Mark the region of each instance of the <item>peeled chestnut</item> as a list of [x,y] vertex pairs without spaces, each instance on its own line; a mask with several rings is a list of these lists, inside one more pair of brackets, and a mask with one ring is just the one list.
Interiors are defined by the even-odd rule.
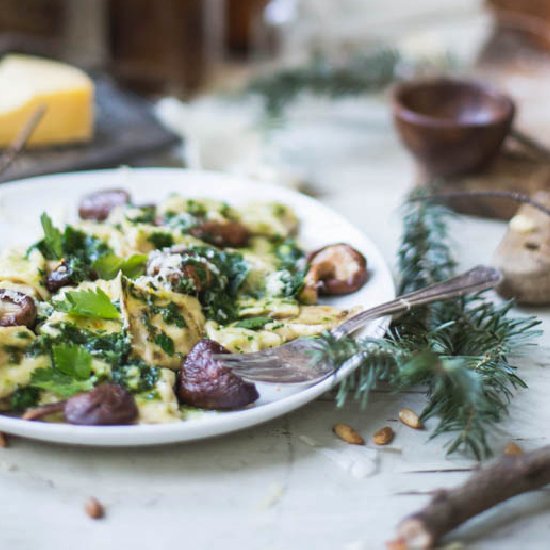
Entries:
[[79,203],[78,212],[81,219],[101,221],[105,220],[113,209],[119,206],[130,203],[130,196],[128,192],[122,189],[107,189],[89,194],[83,197]]
[[138,416],[138,411],[134,397],[119,385],[111,383],[104,383],[89,392],[75,395],[67,400],[64,411],[67,422],[78,425],[125,425],[134,423]]
[[5,289],[0,289],[0,327],[21,326],[25,326],[29,328],[33,327],[36,321],[37,313],[35,302],[33,298],[21,292]]
[[308,258],[309,268],[304,279],[304,286],[300,298],[307,303],[316,303],[318,294],[327,295],[343,295],[357,291],[364,285],[368,277],[366,260],[362,253],[349,245],[341,243],[326,246],[309,254]]
[[233,373],[231,369],[223,366],[219,361],[215,360],[213,356],[217,354],[226,354],[231,353],[215,341],[204,339],[196,344],[190,351],[181,368],[178,392],[181,401],[186,404],[203,409],[213,409],[222,410],[242,408],[252,403],[258,399],[259,395],[254,384],[245,381]]
[[204,241],[219,247],[239,247],[246,246],[250,238],[250,232],[246,227],[237,222],[227,222],[207,221],[189,230],[190,234]]

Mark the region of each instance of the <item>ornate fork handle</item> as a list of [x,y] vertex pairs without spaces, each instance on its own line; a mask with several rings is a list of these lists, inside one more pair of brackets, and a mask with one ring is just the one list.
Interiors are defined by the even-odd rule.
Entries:
[[414,307],[439,300],[455,297],[492,288],[498,284],[501,279],[501,272],[494,267],[479,265],[460,275],[440,283],[431,285],[423,289],[400,296],[394,300],[355,315],[339,326],[331,331],[336,338],[340,338],[354,332],[367,323],[371,319],[387,315],[392,315],[405,312]]

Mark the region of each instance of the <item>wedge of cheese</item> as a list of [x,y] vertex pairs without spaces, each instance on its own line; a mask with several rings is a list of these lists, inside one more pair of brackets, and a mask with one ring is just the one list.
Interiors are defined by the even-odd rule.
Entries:
[[45,105],[46,111],[37,127],[28,141],[27,146],[45,146],[90,141],[93,130],[93,84],[89,77],[81,70],[64,64],[34,57],[12,54],[4,57],[0,63],[0,147],[10,144],[30,117],[41,105]]

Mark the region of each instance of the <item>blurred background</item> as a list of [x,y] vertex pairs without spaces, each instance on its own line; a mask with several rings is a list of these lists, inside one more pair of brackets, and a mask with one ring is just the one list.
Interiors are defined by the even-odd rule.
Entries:
[[[0,0],[0,53],[20,51],[64,60],[87,69],[107,71],[132,89],[149,94],[170,94],[187,97],[231,79],[245,78],[251,67],[263,62],[298,63],[319,50],[334,54],[371,47],[382,42],[396,45],[407,40],[415,40],[425,47],[445,48],[437,40],[450,42],[467,27],[487,25],[482,16],[497,12],[501,27],[511,26],[531,30],[533,45],[548,46],[546,25],[550,25],[550,2],[543,0],[448,0],[418,0],[414,2],[403,0],[206,0]],[[451,45],[458,50],[474,46],[463,36]]]
[[[228,170],[299,186],[314,181],[322,193],[327,146],[331,151],[331,166],[340,167],[347,162],[338,156],[345,144],[345,155],[363,154],[367,145],[374,156],[389,143],[387,91],[394,81],[435,74],[481,78],[509,92],[520,105],[517,124],[550,143],[550,113],[545,107],[545,88],[550,38],[550,0],[338,0],[100,0],[0,0],[0,54],[20,52],[63,61],[87,70],[96,84],[96,128],[92,154],[81,149],[30,153],[18,159],[2,179],[70,169],[133,164],[164,164]],[[140,117],[149,108],[155,121]],[[140,144],[127,139],[129,135],[142,138]]]

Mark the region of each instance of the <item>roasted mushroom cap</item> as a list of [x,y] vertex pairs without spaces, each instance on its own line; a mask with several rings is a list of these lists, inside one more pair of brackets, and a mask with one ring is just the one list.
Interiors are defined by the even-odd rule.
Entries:
[[182,402],[189,405],[205,409],[235,409],[244,407],[254,402],[259,396],[254,384],[244,381],[230,370],[212,357],[216,354],[225,354],[230,352],[218,343],[211,340],[203,339],[194,346],[190,351],[182,366],[179,384],[179,396]]
[[130,202],[130,196],[128,192],[122,189],[106,189],[85,196],[80,200],[78,211],[80,218],[85,219],[101,221],[105,220],[111,211],[118,206],[126,204]]
[[213,279],[213,275],[210,270],[208,263],[202,259],[192,250],[190,250],[183,246],[179,245],[173,247],[166,251],[156,251],[150,254],[147,266],[147,275],[151,276],[164,278],[171,286],[176,291],[181,288],[185,288],[187,293],[190,289],[185,284],[186,281],[190,282],[192,289],[198,293],[202,292],[211,286]]
[[63,258],[55,268],[47,275],[45,285],[49,292],[54,293],[58,291],[62,287],[74,284],[73,275],[73,271]]
[[349,245],[342,243],[326,246],[312,253],[308,257],[309,269],[304,280],[304,288],[301,295],[303,301],[309,303],[316,303],[318,294],[329,295],[343,295],[357,291],[364,285],[368,278],[366,258],[360,252]]
[[29,328],[33,327],[36,321],[37,312],[35,302],[33,298],[23,293],[16,291],[4,289],[0,289],[0,327],[19,326],[25,326]]
[[246,227],[237,222],[228,221],[228,222],[206,221],[198,226],[189,230],[190,234],[213,245],[221,247],[239,247],[246,246],[250,238],[250,232]]
[[134,397],[119,385],[110,383],[104,383],[89,392],[75,395],[67,400],[64,411],[66,420],[71,424],[82,425],[125,425],[134,423],[138,416],[138,411]]

